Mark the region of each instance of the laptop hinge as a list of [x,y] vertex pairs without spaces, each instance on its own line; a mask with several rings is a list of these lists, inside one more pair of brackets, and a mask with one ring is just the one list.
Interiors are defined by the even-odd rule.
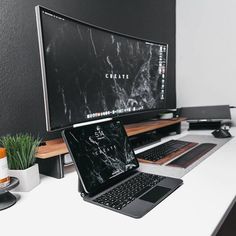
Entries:
[[78,191],[79,191],[82,198],[84,198],[87,194],[85,191],[80,179],[79,177],[78,180]]

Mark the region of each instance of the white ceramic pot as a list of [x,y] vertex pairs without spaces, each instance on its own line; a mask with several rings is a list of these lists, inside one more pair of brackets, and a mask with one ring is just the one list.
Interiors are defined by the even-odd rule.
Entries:
[[24,170],[9,170],[9,176],[11,176],[15,177],[19,179],[19,185],[11,191],[22,192],[26,192],[30,191],[38,185],[39,185],[40,181],[40,178],[38,164],[34,164],[33,166],[28,168]]

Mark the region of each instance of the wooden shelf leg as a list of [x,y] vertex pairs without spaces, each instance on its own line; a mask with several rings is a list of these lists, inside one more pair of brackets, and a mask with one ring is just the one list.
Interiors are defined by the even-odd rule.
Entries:
[[43,159],[37,158],[36,161],[38,163],[39,167],[39,172],[42,174],[59,179],[63,178],[64,176],[64,155],[58,155],[58,156],[51,158]]
[[176,134],[180,134],[181,132],[181,123],[177,123],[176,126]]

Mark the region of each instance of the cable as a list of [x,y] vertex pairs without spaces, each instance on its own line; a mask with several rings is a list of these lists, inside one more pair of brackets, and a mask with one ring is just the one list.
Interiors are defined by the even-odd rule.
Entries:
[[232,109],[236,108],[236,106],[229,106],[230,109]]

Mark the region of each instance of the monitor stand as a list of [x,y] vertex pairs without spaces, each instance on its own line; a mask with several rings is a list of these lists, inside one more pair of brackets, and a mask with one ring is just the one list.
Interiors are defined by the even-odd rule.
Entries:
[[[151,144],[152,142],[157,141],[161,138],[169,135],[173,133],[177,134],[181,133],[181,122],[187,119],[183,118],[179,118],[175,118],[163,120],[154,120],[136,123],[125,125],[125,129],[127,133],[132,144],[133,148],[136,148]],[[60,179],[64,177],[64,166],[65,162],[64,159],[64,155],[68,153],[68,150],[63,140],[61,139],[56,139],[54,140],[45,141],[46,145],[40,146],[36,155],[40,173],[46,175]]]
[[161,138],[165,137],[173,133],[178,134],[182,133],[181,132],[181,121],[186,120],[183,118],[171,118],[173,119],[159,120],[152,120],[144,122],[134,123],[136,124],[125,125],[125,128],[128,135],[133,148],[137,148],[152,144],[153,142],[157,142],[161,140]]
[[160,116],[161,117],[156,111],[151,114],[150,113],[148,119],[145,115],[145,112],[144,114],[134,115],[134,114],[123,116],[114,117],[113,120],[117,120],[121,121],[123,125],[128,125],[136,123],[136,124],[145,122],[153,120],[160,120]]

